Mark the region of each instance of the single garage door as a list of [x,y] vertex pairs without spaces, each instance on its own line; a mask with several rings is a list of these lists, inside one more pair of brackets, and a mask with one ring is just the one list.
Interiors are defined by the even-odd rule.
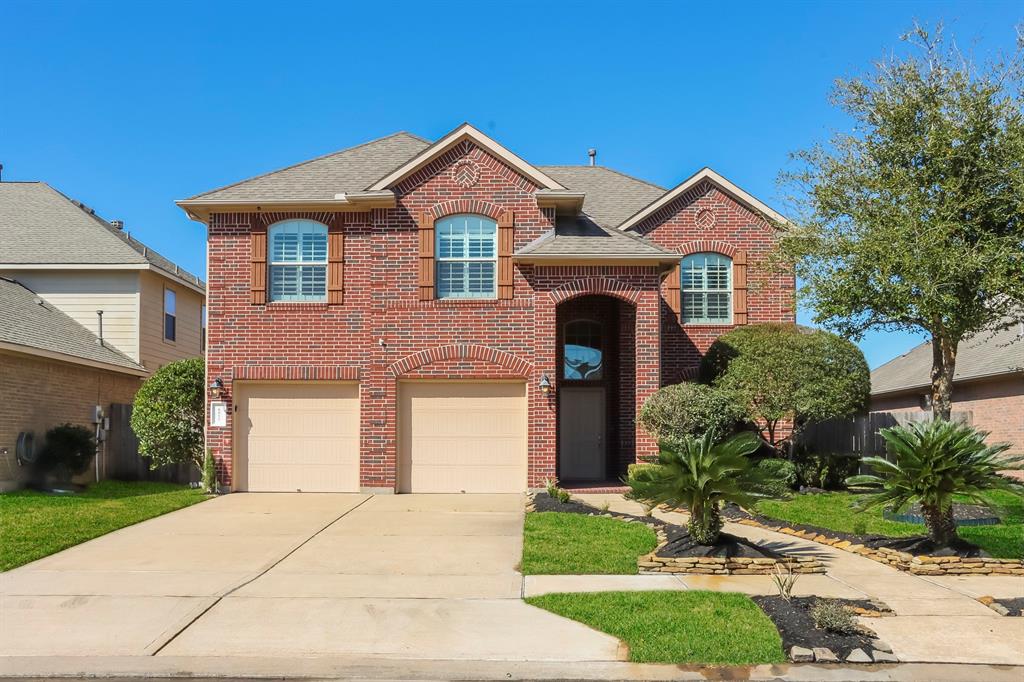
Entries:
[[359,410],[358,383],[295,383],[257,384],[241,383],[236,385],[238,411],[236,415],[236,428],[239,459],[236,469],[236,489],[263,492],[359,492]]
[[405,382],[399,385],[399,492],[436,493],[500,493],[521,492],[526,489],[527,463],[527,409],[525,383]]

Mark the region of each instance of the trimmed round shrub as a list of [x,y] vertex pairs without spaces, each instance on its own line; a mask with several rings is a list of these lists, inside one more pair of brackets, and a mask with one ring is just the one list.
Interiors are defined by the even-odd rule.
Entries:
[[640,411],[638,423],[656,438],[679,441],[689,436],[698,437],[713,429],[721,440],[734,433],[743,415],[743,408],[726,393],[711,386],[689,382],[664,387],[648,398]]
[[846,479],[858,473],[861,461],[860,456],[831,453],[810,453],[798,448],[794,453],[793,457],[798,485],[829,490],[846,490]]
[[139,441],[139,452],[151,458],[151,467],[156,468],[163,465],[190,462],[202,470],[204,457],[204,401],[205,379],[204,358],[198,357],[170,363],[162,367],[143,383],[135,398],[131,420],[131,426]]
[[765,479],[771,481],[768,492],[775,496],[782,497],[786,496],[795,488],[797,480],[796,466],[788,460],[776,458],[767,458],[759,461],[756,467],[765,473]]
[[96,443],[91,429],[66,423],[47,430],[44,444],[39,454],[36,465],[40,471],[47,473],[56,473],[62,480],[70,480],[71,477],[85,472],[96,453]]

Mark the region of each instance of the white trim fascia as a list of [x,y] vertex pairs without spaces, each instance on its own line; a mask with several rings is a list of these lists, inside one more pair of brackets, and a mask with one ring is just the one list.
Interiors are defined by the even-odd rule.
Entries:
[[369,187],[367,191],[376,191],[385,190],[435,159],[454,145],[465,139],[469,139],[506,163],[545,189],[565,190],[566,188],[468,123],[464,123],[401,166]]
[[0,263],[0,270],[144,270],[151,266],[147,263],[116,263],[112,264],[82,263]]
[[109,371],[113,371],[141,377],[146,377],[150,373],[143,368],[137,369],[91,360],[76,356],[19,344],[0,341],[0,349],[18,353],[71,363]]
[[315,198],[293,199],[275,199],[270,197],[259,199],[196,199],[176,200],[175,204],[184,210],[190,219],[204,224],[208,221],[210,213],[215,210],[226,211],[250,212],[259,211],[264,208],[269,211],[290,210],[325,210],[329,211],[393,207],[397,201],[392,191],[363,191],[335,194],[333,199]]
[[645,218],[654,213],[703,180],[709,180],[736,200],[776,222],[788,225],[789,221],[783,216],[753,196],[708,167],[705,167],[629,218],[618,227],[622,230],[629,230]]
[[205,298],[206,292],[204,287],[160,267],[151,264],[147,267],[142,269],[147,270],[168,279],[181,284],[201,295]]

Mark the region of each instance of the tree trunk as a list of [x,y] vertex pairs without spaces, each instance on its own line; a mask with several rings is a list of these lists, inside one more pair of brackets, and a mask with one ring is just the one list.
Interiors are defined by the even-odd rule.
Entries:
[[933,333],[932,344],[933,363],[931,373],[931,387],[932,409],[933,418],[948,421],[951,417],[952,397],[958,340],[949,339],[944,336]]
[[691,510],[690,519],[687,525],[688,532],[693,540],[699,545],[714,545],[718,540],[723,523],[716,503],[710,503],[705,506],[696,506]]
[[922,505],[922,510],[931,540],[940,546],[947,546],[958,537],[953,514],[953,507],[951,502],[945,509],[930,505]]

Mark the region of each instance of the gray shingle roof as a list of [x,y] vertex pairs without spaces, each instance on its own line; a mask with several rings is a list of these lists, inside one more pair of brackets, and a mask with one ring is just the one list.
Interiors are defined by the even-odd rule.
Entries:
[[674,260],[680,257],[640,237],[614,228],[603,227],[584,215],[578,218],[559,217],[554,230],[548,232],[516,252],[515,256],[598,258],[649,258],[657,260]]
[[362,191],[431,145],[428,141],[406,132],[399,132],[389,136],[319,157],[285,168],[196,195],[189,199],[230,200],[296,200],[306,199],[333,200],[336,194]]
[[0,342],[35,349],[39,349],[134,370],[146,371],[143,367],[113,348],[100,344],[97,336],[65,314],[44,301],[28,288],[12,279],[0,276]]
[[[996,332],[982,332],[961,343],[958,352],[954,381],[965,381],[996,375],[1024,372],[1024,338],[1020,338],[1023,323],[1017,323],[1007,329]],[[932,360],[931,342],[925,342],[875,369],[871,373],[872,394],[881,394],[929,386]]]
[[602,166],[541,166],[539,169],[572,191],[583,191],[586,195],[583,211],[603,227],[617,227],[628,218],[664,194],[666,190],[656,185],[632,177]]
[[178,267],[172,262],[99,217],[95,213],[43,182],[0,182],[0,265],[62,264],[67,265],[98,265],[149,264],[198,286],[205,286],[198,277]]

